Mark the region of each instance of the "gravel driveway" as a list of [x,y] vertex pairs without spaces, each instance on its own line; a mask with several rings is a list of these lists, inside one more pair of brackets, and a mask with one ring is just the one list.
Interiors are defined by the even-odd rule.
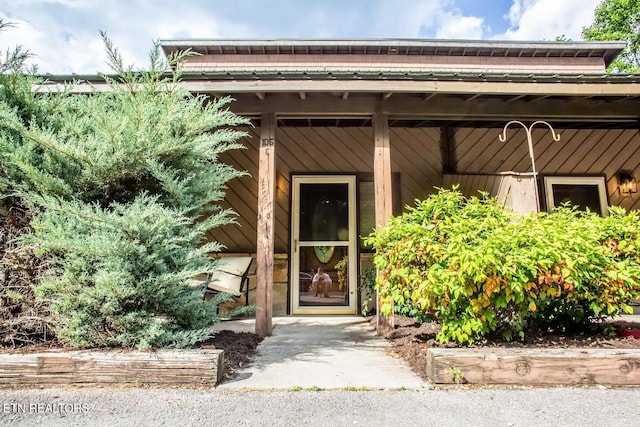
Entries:
[[250,391],[129,389],[3,390],[0,396],[0,424],[60,426],[74,425],[89,426],[218,426],[279,426],[308,425],[312,426],[391,425],[458,426],[462,425],[485,426],[627,426],[640,424],[640,389],[568,388],[505,390],[487,389],[455,389],[408,391],[298,391],[262,392]]

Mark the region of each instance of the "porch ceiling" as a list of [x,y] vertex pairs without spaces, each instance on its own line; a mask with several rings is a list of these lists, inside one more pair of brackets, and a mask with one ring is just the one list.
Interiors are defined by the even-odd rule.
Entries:
[[[503,129],[506,120],[446,120],[412,119],[395,119],[391,118],[389,121],[389,127],[393,128],[397,127],[404,128],[444,127],[457,128],[488,128]],[[313,118],[309,117],[303,118],[278,118],[278,127],[358,127],[369,128],[373,125],[370,117],[350,118],[337,118],[319,117]],[[640,129],[640,122],[636,121],[584,121],[558,120],[553,123],[555,129]],[[255,118],[252,122],[254,126],[259,127],[261,121]]]

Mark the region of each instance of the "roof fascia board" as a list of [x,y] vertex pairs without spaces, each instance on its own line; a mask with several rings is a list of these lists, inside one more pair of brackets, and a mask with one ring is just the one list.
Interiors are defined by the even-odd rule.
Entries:
[[[314,92],[389,93],[430,93],[496,95],[542,95],[565,96],[617,96],[630,97],[640,95],[640,84],[632,82],[611,83],[607,82],[522,82],[484,81],[400,80],[238,80],[223,81],[203,80],[184,80],[179,83],[180,87],[194,93],[240,93],[261,92],[265,93]],[[60,91],[66,88],[75,93],[90,93],[96,91],[110,90],[106,84],[95,83],[57,84],[35,85],[36,91],[51,92]]]

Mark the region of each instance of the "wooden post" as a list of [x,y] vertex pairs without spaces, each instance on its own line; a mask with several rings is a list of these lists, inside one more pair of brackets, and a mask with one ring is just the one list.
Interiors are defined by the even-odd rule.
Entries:
[[[374,176],[375,198],[375,220],[377,228],[384,226],[393,212],[392,181],[389,138],[388,115],[380,113],[375,113],[372,118],[374,139]],[[394,318],[392,313],[390,317],[386,317],[381,314],[379,297],[376,294],[377,306],[377,331],[379,335],[384,335],[394,329]]]
[[261,114],[261,124],[259,148],[258,197],[257,232],[257,248],[256,259],[257,263],[256,278],[256,304],[257,308],[255,332],[262,337],[270,335],[272,331],[272,300],[274,255],[275,177],[275,135],[276,123],[275,114]]

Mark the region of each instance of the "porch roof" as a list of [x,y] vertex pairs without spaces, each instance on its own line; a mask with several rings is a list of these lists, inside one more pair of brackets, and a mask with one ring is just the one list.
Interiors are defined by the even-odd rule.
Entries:
[[[640,74],[605,74],[603,65],[610,63],[626,45],[622,42],[533,42],[399,39],[392,40],[235,40],[188,39],[184,40],[160,40],[165,55],[189,48],[208,57],[192,57],[194,68],[184,67],[180,86],[193,93],[235,97],[234,108],[241,114],[255,116],[265,113],[277,113],[279,117],[336,117],[367,116],[376,111],[383,111],[399,120],[419,118],[457,120],[496,118],[511,114],[527,117],[544,115],[571,120],[618,120],[636,122],[640,119]],[[57,90],[63,87],[82,93],[109,89],[101,76],[45,76],[50,82],[39,86],[40,91]],[[563,67],[565,62],[574,64],[577,68]],[[503,70],[491,66],[500,63]],[[64,82],[73,82],[72,86],[64,86]]]
[[[418,120],[421,124],[425,120],[501,120],[508,116],[526,118],[545,117],[571,122],[618,122],[626,126],[637,126],[640,116],[640,74],[616,74],[500,73],[426,72],[420,73],[398,72],[359,73],[301,72],[277,72],[189,72],[184,74],[180,85],[190,92],[220,96],[230,95],[237,100],[233,104],[233,110],[246,116],[254,117],[266,112],[278,113],[279,118],[306,117],[340,118],[370,116],[373,111],[384,111],[397,120]],[[102,76],[45,76],[49,82],[35,89],[41,91],[55,91],[66,88],[79,94],[109,89]]]
[[[246,70],[203,72],[183,72],[181,84],[187,89],[196,92],[206,92],[220,94],[249,93],[344,92],[363,93],[422,93],[494,95],[507,95],[598,96],[621,97],[625,99],[640,97],[640,74],[532,73],[429,71],[420,72],[404,71],[361,71],[355,72],[311,71],[301,70],[272,70],[254,71]],[[75,92],[91,92],[106,87],[103,75],[42,75],[46,82],[37,87],[44,90],[56,90],[65,87]],[[112,79],[117,80],[118,76],[110,75]]]

